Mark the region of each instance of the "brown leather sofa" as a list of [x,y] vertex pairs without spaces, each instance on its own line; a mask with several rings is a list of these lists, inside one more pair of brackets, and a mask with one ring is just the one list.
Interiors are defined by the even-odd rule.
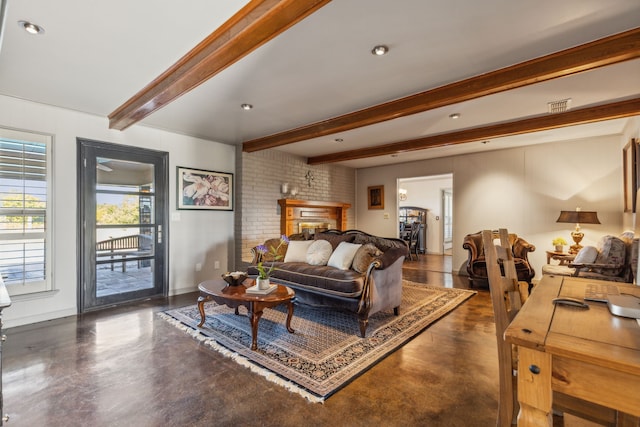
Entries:
[[[481,232],[466,235],[463,242],[463,248],[469,251],[466,267],[469,277],[470,287],[488,288],[488,279]],[[535,251],[535,246],[513,233],[509,233],[509,239],[512,249],[518,280],[528,282],[531,288],[531,281],[536,274],[528,259],[528,253]],[[495,237],[498,237],[497,232],[494,232]]]
[[[248,269],[249,276],[257,275],[256,265],[262,261],[264,266],[269,266],[273,262],[276,266],[270,277],[271,281],[291,287],[296,293],[295,303],[343,309],[357,314],[361,337],[365,336],[369,316],[377,312],[393,309],[397,316],[402,296],[402,264],[408,253],[407,243],[401,239],[376,237],[358,230],[341,231],[337,230],[330,230],[315,234],[314,240],[328,240],[334,248],[342,241],[364,245],[371,242],[381,253],[359,272],[351,268],[344,270],[325,265],[313,265],[303,262],[292,262],[272,261],[256,248],[252,248],[253,260]],[[270,239],[265,242],[265,246],[277,246],[279,239]],[[279,259],[285,259],[287,250],[283,250]]]

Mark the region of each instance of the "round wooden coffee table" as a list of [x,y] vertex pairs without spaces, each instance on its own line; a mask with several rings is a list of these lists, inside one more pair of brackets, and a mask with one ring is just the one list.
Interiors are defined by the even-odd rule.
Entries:
[[293,290],[283,285],[278,285],[276,290],[266,295],[254,294],[246,293],[246,289],[254,285],[256,280],[247,278],[242,285],[236,286],[231,286],[221,279],[215,279],[200,283],[198,287],[200,294],[197,301],[199,310],[201,317],[201,321],[198,325],[199,328],[204,324],[205,318],[204,304],[206,301],[213,300],[217,303],[226,305],[231,308],[235,308],[235,314],[238,315],[238,310],[239,306],[243,306],[247,308],[252,330],[252,341],[251,350],[257,350],[257,340],[258,324],[263,312],[263,308],[271,308],[281,304],[286,304],[288,309],[288,313],[286,321],[286,327],[289,334],[294,332],[290,325],[294,310],[292,300],[295,295]]

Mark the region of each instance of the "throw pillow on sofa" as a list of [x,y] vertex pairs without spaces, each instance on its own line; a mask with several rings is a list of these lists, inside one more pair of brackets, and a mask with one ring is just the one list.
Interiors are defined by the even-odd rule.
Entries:
[[577,264],[589,264],[594,263],[598,255],[598,251],[596,247],[592,246],[584,246],[578,253],[574,259],[573,262]]
[[[624,241],[617,237],[610,235],[606,235],[601,238],[597,245],[599,254],[596,259],[596,263],[603,264],[617,264],[621,265],[625,264],[626,248]],[[624,267],[621,267],[616,269],[594,269],[595,272],[608,276],[616,276],[620,274]]]
[[356,244],[345,242],[341,242],[333,252],[327,264],[329,266],[337,268],[341,270],[349,270],[353,262],[356,253],[361,246],[360,244]]
[[352,269],[360,273],[365,273],[372,262],[383,253],[372,243],[368,243],[361,246],[357,251],[354,257],[352,264]]
[[306,262],[306,258],[307,252],[309,248],[313,241],[309,240],[307,241],[290,241],[284,258],[284,262]]
[[326,240],[315,240],[309,247],[306,254],[306,262],[311,265],[318,266],[322,266],[327,265],[328,262],[333,250],[331,243]]
[[[281,238],[272,238],[265,241],[264,245],[267,249],[267,252],[262,256],[262,260],[266,262],[271,262],[276,261],[276,256],[278,256],[278,260],[282,260],[284,257],[287,250],[287,244],[281,244]],[[277,247],[277,252],[275,256],[274,256],[273,252]]]

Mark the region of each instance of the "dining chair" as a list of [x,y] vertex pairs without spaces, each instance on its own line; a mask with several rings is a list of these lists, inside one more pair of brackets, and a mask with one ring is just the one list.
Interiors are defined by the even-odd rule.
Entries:
[[[486,260],[488,280],[495,320],[499,368],[499,400],[497,426],[506,427],[516,423],[519,406],[517,396],[517,355],[514,347],[504,339],[504,332],[527,299],[529,294],[528,290],[529,284],[518,280],[507,229],[499,229],[498,236],[499,243],[494,243],[495,233],[490,230],[482,231],[482,238]],[[611,409],[562,394],[554,392],[554,412],[560,414],[566,412],[587,420],[606,426],[616,426],[616,412]]]

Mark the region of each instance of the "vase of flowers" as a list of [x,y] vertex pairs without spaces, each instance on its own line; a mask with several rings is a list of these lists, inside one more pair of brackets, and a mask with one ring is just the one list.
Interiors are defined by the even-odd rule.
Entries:
[[[256,284],[260,290],[268,289],[270,285],[270,274],[276,269],[275,262],[284,257],[278,253],[282,245],[290,243],[287,235],[282,235],[278,246],[269,248],[264,245],[260,245],[256,247],[257,252],[262,253],[261,260],[257,263],[258,276],[256,279]],[[268,267],[264,266],[262,259],[267,253],[272,254],[273,260]]]
[[561,237],[556,237],[554,240],[553,238],[552,245],[556,246],[555,247],[555,251],[558,252],[563,252],[563,246],[566,245],[567,245],[567,243],[565,239]]

